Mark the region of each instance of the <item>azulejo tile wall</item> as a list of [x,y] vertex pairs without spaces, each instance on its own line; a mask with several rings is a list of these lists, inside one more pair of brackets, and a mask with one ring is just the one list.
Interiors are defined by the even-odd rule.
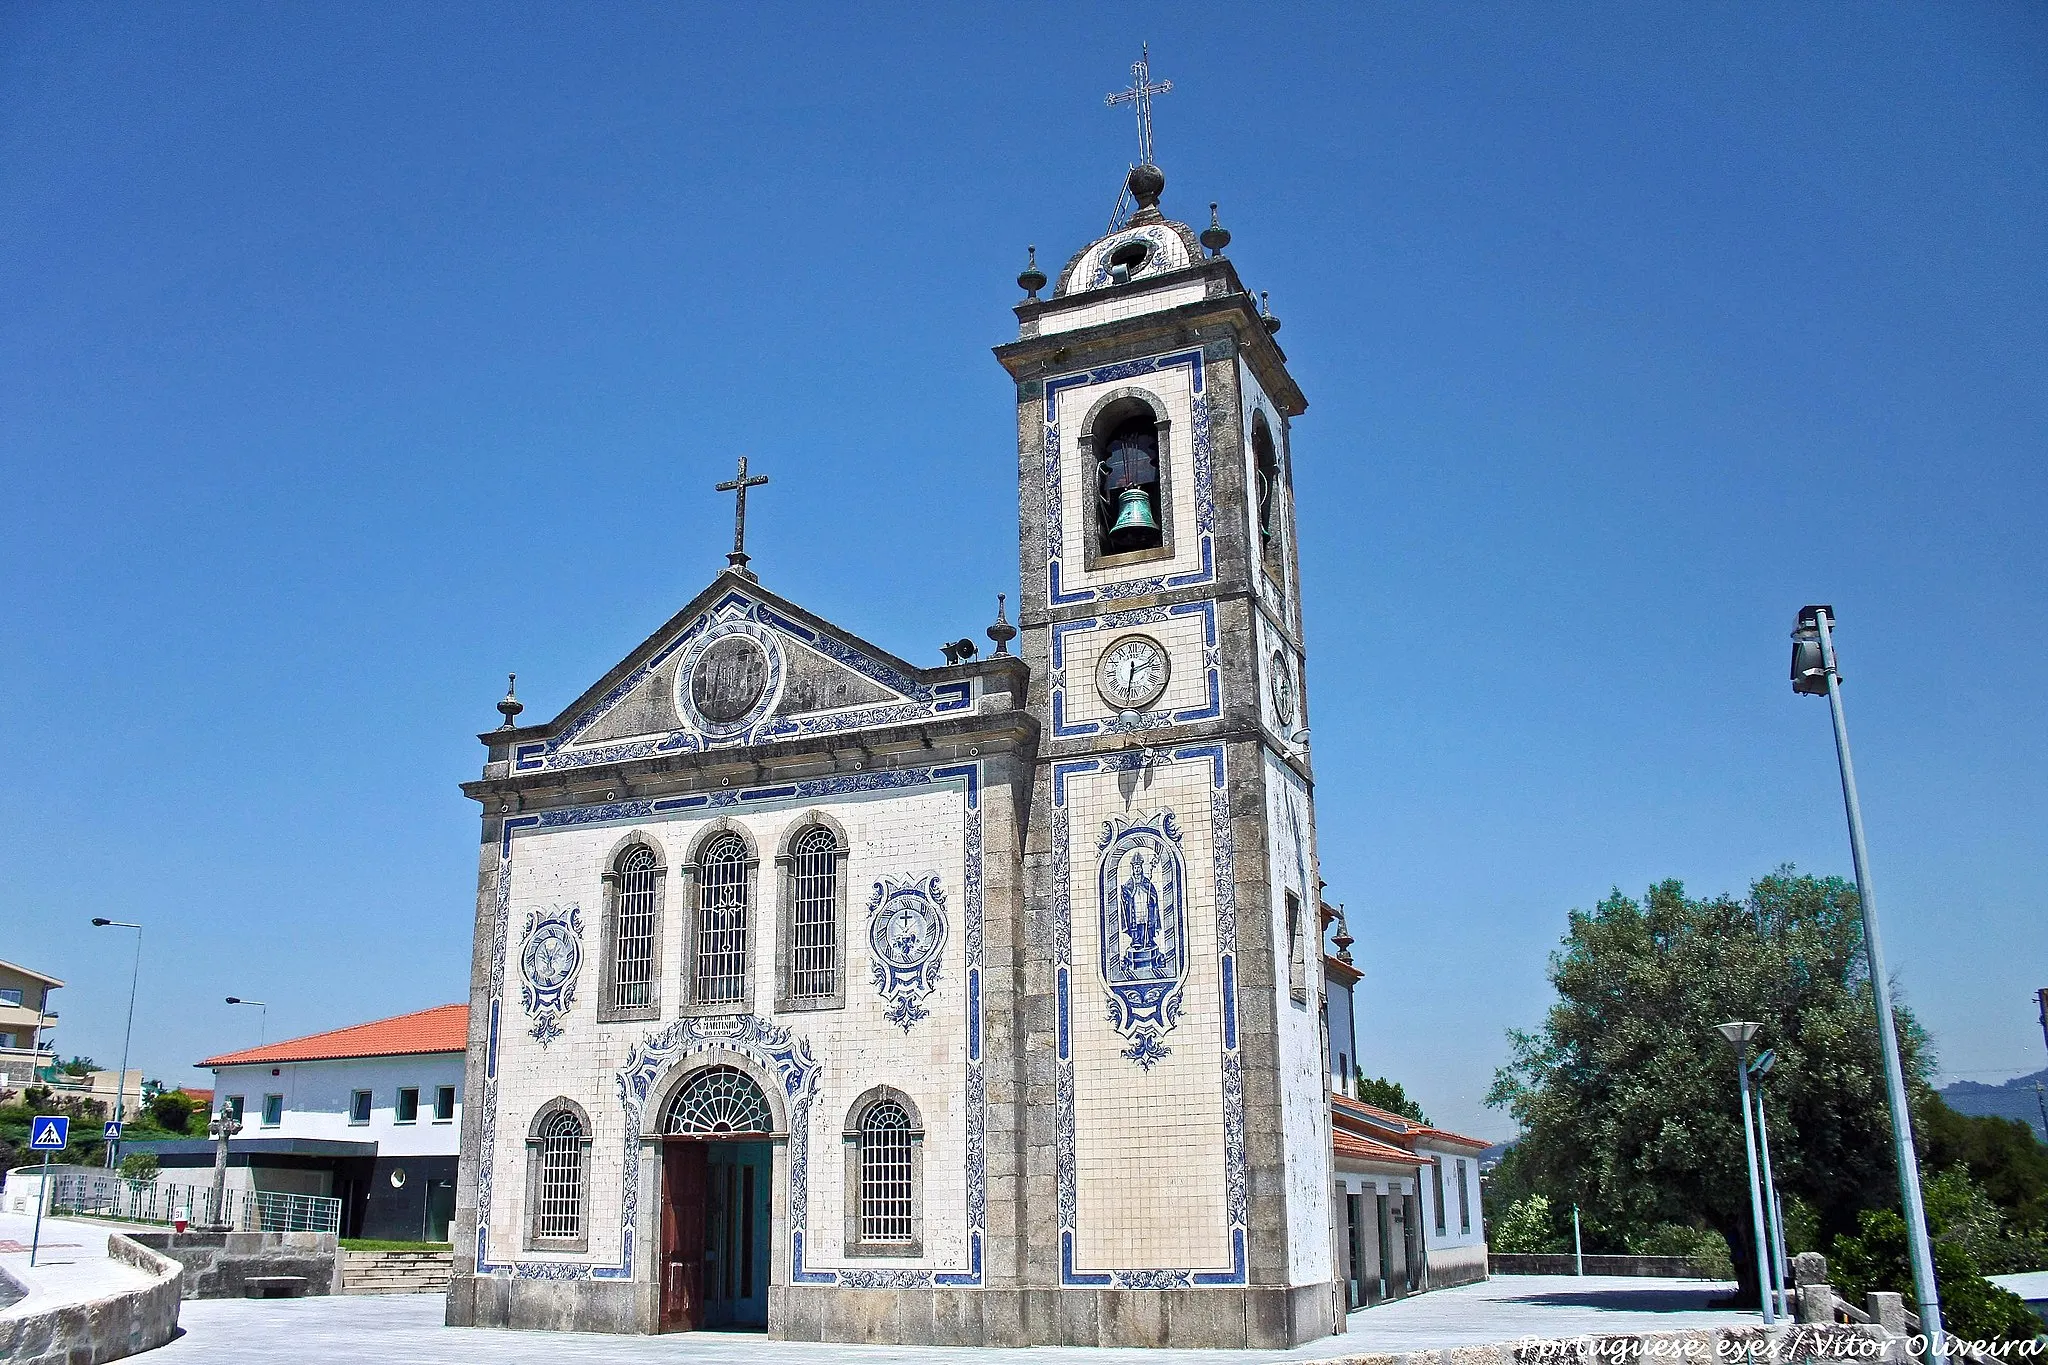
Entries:
[[[742,1056],[777,1085],[788,1120],[788,1283],[858,1287],[972,1286],[981,1283],[986,1223],[986,1088],[983,1074],[982,959],[982,770],[976,761],[556,809],[507,817],[497,843],[496,905],[492,928],[477,1200],[476,1274],[544,1279],[648,1280],[652,1258],[634,1243],[643,1227],[639,1143],[660,1122],[656,1108],[683,1074],[720,1057]],[[602,914],[602,862],[622,828],[647,828],[677,854],[712,819],[733,820],[760,849],[773,850],[782,828],[811,808],[830,811],[849,833],[848,881],[908,886],[960,910],[938,949],[944,969],[921,976],[923,1021],[909,1042],[878,992],[848,991],[846,1009],[775,1016],[773,935],[781,931],[772,874],[756,879],[750,963],[753,1008],[731,1015],[599,1025],[589,990],[563,1001],[546,1046],[508,1018],[507,977],[520,984],[526,913],[540,906],[556,918]],[[833,1149],[846,1106],[880,1082],[908,1090],[925,1117],[925,1243],[922,1257],[841,1265],[841,1219],[815,1212],[841,1208],[842,1165]],[[589,1250],[583,1254],[523,1251],[525,1133],[531,1114],[559,1093],[579,1102],[594,1126],[587,1200]],[[677,926],[682,892],[671,886],[660,969],[675,981],[687,961]],[[850,933],[841,970],[866,977],[867,935]]]
[[[1121,599],[1214,581],[1214,513],[1209,404],[1205,386],[1205,359],[1198,349],[1114,363],[1044,381],[1044,549],[1047,559],[1048,602],[1055,606]],[[1061,480],[1062,461],[1077,458],[1078,426],[1086,411],[1089,389],[1133,381],[1153,391],[1168,411],[1175,437],[1173,515],[1177,527],[1174,555],[1161,573],[1157,561],[1089,573],[1087,586],[1063,587],[1066,565],[1082,563],[1081,538],[1089,521],[1084,498],[1093,496],[1093,479]]]
[[[1198,744],[1054,762],[1052,776],[1053,922],[1057,1021],[1055,1072],[1062,1286],[1140,1289],[1246,1284],[1247,1191],[1235,965],[1238,933],[1225,759],[1221,744]],[[1134,822],[1163,825],[1171,812],[1182,862],[1186,972],[1169,1052],[1146,1061],[1130,1056],[1111,982],[1104,981],[1102,926],[1110,917],[1098,860]]]

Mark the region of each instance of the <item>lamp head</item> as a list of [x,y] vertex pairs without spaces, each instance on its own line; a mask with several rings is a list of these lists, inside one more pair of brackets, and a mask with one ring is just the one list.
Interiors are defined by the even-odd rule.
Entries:
[[102,917],[92,917],[91,924],[96,927],[106,927],[112,924],[112,920]]
[[1792,635],[1793,647],[1790,676],[1795,694],[1822,696],[1827,695],[1827,676],[1826,663],[1821,646],[1818,619],[1820,613],[1826,613],[1831,624],[1835,618],[1832,606],[1810,605],[1801,609]]
[[225,1003],[232,1005],[237,1005],[243,1003],[240,998],[231,996],[225,998]]
[[1775,1049],[1764,1049],[1751,1061],[1748,1068],[1752,1077],[1760,1078],[1768,1073],[1772,1068],[1775,1062]]
[[1714,1026],[1730,1044],[1739,1047],[1747,1043],[1761,1027],[1757,1021],[1729,1021]]

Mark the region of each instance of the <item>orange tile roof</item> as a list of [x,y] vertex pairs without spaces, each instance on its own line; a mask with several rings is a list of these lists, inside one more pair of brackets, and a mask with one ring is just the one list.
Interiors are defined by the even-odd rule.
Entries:
[[1415,1131],[1415,1136],[1434,1141],[1446,1142],[1456,1145],[1468,1146],[1474,1149],[1483,1149],[1494,1145],[1488,1141],[1432,1127],[1418,1127]]
[[211,1057],[196,1064],[203,1068],[216,1068],[226,1066],[466,1051],[467,1042],[468,1005],[458,1003]]
[[1374,1161],[1414,1167],[1430,1164],[1430,1159],[1388,1144],[1339,1130],[1333,1133],[1333,1150],[1336,1156],[1368,1161]]
[[1404,1132],[1420,1130],[1427,1126],[1408,1118],[1332,1091],[1332,1108],[1351,1111],[1353,1115]]

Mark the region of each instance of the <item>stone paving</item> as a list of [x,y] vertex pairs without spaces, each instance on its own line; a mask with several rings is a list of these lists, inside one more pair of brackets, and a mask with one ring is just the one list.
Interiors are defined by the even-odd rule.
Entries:
[[[29,1268],[34,1216],[0,1214],[0,1267],[30,1290],[26,1296],[4,1311],[10,1315],[30,1315],[67,1303],[83,1302],[153,1283],[142,1271],[107,1258],[107,1229],[63,1219],[44,1217],[40,1250],[34,1270]],[[6,1250],[16,1244],[21,1250]]]
[[1246,1365],[1512,1341],[1526,1335],[1553,1337],[1755,1324],[1755,1314],[1708,1309],[1707,1300],[1729,1289],[1709,1282],[1607,1277],[1509,1276],[1423,1295],[1351,1314],[1348,1333],[1289,1351],[1161,1351],[1052,1347],[1021,1349],[938,1348],[779,1342],[754,1334],[705,1332],[659,1338],[444,1328],[440,1295],[200,1301],[184,1304],[184,1335],[150,1357],[167,1365],[266,1365],[286,1357],[295,1365],[383,1365],[573,1365],[574,1361],[701,1362],[705,1365],[828,1365],[841,1360],[866,1365]]

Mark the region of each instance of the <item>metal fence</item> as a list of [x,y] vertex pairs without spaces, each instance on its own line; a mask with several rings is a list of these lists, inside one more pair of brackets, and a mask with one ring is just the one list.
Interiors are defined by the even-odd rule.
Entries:
[[183,1219],[193,1228],[227,1228],[237,1231],[301,1231],[339,1233],[341,1200],[330,1197],[235,1188],[224,1189],[217,1204],[213,1186],[130,1180],[110,1172],[51,1171],[48,1211],[166,1224]]

